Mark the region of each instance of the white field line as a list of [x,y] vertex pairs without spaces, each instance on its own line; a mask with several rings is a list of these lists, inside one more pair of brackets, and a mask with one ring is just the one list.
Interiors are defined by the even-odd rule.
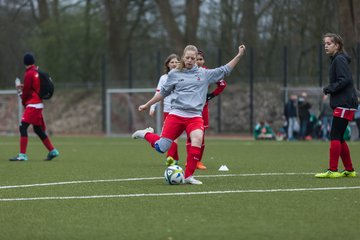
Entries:
[[[149,177],[147,178],[136,178],[116,179],[94,180],[71,181],[62,182],[44,183],[29,184],[23,185],[4,186],[0,186],[0,190],[3,189],[21,188],[36,187],[47,186],[62,185],[75,184],[92,183],[113,182],[118,182],[139,181],[154,180],[163,179],[163,177]],[[316,173],[254,173],[252,174],[230,174],[208,175],[200,175],[195,177],[200,178],[222,177],[240,177],[261,176],[271,176],[292,175],[312,175]]]
[[0,198],[0,202],[25,201],[48,200],[60,200],[83,199],[88,199],[111,198],[119,198],[142,197],[149,197],[172,196],[198,195],[222,194],[241,193],[262,193],[291,192],[314,191],[319,191],[342,190],[347,190],[360,189],[360,186],[353,186],[351,187],[338,187],[316,188],[306,188],[284,189],[268,189],[246,190],[241,190],[219,191],[195,192],[185,192],[181,193],[177,192],[171,193],[160,193],[138,194],[131,194],[109,195],[105,195],[83,196],[75,196],[53,197],[44,197],[22,198]]

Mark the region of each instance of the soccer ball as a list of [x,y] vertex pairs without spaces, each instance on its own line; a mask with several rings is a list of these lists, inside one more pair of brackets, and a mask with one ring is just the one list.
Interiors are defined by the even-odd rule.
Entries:
[[175,185],[184,183],[184,172],[182,168],[180,166],[176,165],[174,165],[167,167],[167,169],[165,171],[164,176],[167,183],[171,185]]

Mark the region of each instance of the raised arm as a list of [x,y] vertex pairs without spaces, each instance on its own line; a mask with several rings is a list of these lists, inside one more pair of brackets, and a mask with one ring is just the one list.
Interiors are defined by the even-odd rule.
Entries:
[[138,109],[139,111],[143,111],[150,107],[152,105],[164,99],[164,97],[158,92],[156,92],[154,96],[146,103],[142,105],[140,105]]
[[242,55],[243,56],[244,54],[246,49],[245,45],[240,45],[238,49],[238,53],[231,61],[226,64],[232,69],[236,66],[239,61]]

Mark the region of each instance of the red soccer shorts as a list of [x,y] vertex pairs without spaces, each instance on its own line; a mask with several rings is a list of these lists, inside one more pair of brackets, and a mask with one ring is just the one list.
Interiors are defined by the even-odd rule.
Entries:
[[355,113],[357,110],[358,109],[353,109],[337,107],[338,108],[335,108],[333,112],[333,116],[336,117],[347,119],[347,120],[352,121],[354,117]]
[[22,120],[20,121],[24,122],[37,126],[41,126],[44,131],[45,131],[46,128],[42,113],[42,109],[30,107],[26,107],[23,113]]
[[188,118],[177,116],[178,115],[169,114],[166,118],[163,128],[162,132],[161,137],[166,138],[173,140],[177,139],[183,132],[184,131],[186,131],[187,135],[189,136],[192,131],[200,129],[200,130],[204,131],[203,121],[202,117],[198,117]]
[[165,120],[169,114],[169,112],[163,112],[163,121],[165,121]]

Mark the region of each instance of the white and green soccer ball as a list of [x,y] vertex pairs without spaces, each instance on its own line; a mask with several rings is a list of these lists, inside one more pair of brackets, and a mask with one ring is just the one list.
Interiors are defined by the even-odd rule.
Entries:
[[166,168],[164,175],[166,182],[171,185],[175,185],[184,183],[184,172],[182,168],[180,166],[176,165],[173,165]]

